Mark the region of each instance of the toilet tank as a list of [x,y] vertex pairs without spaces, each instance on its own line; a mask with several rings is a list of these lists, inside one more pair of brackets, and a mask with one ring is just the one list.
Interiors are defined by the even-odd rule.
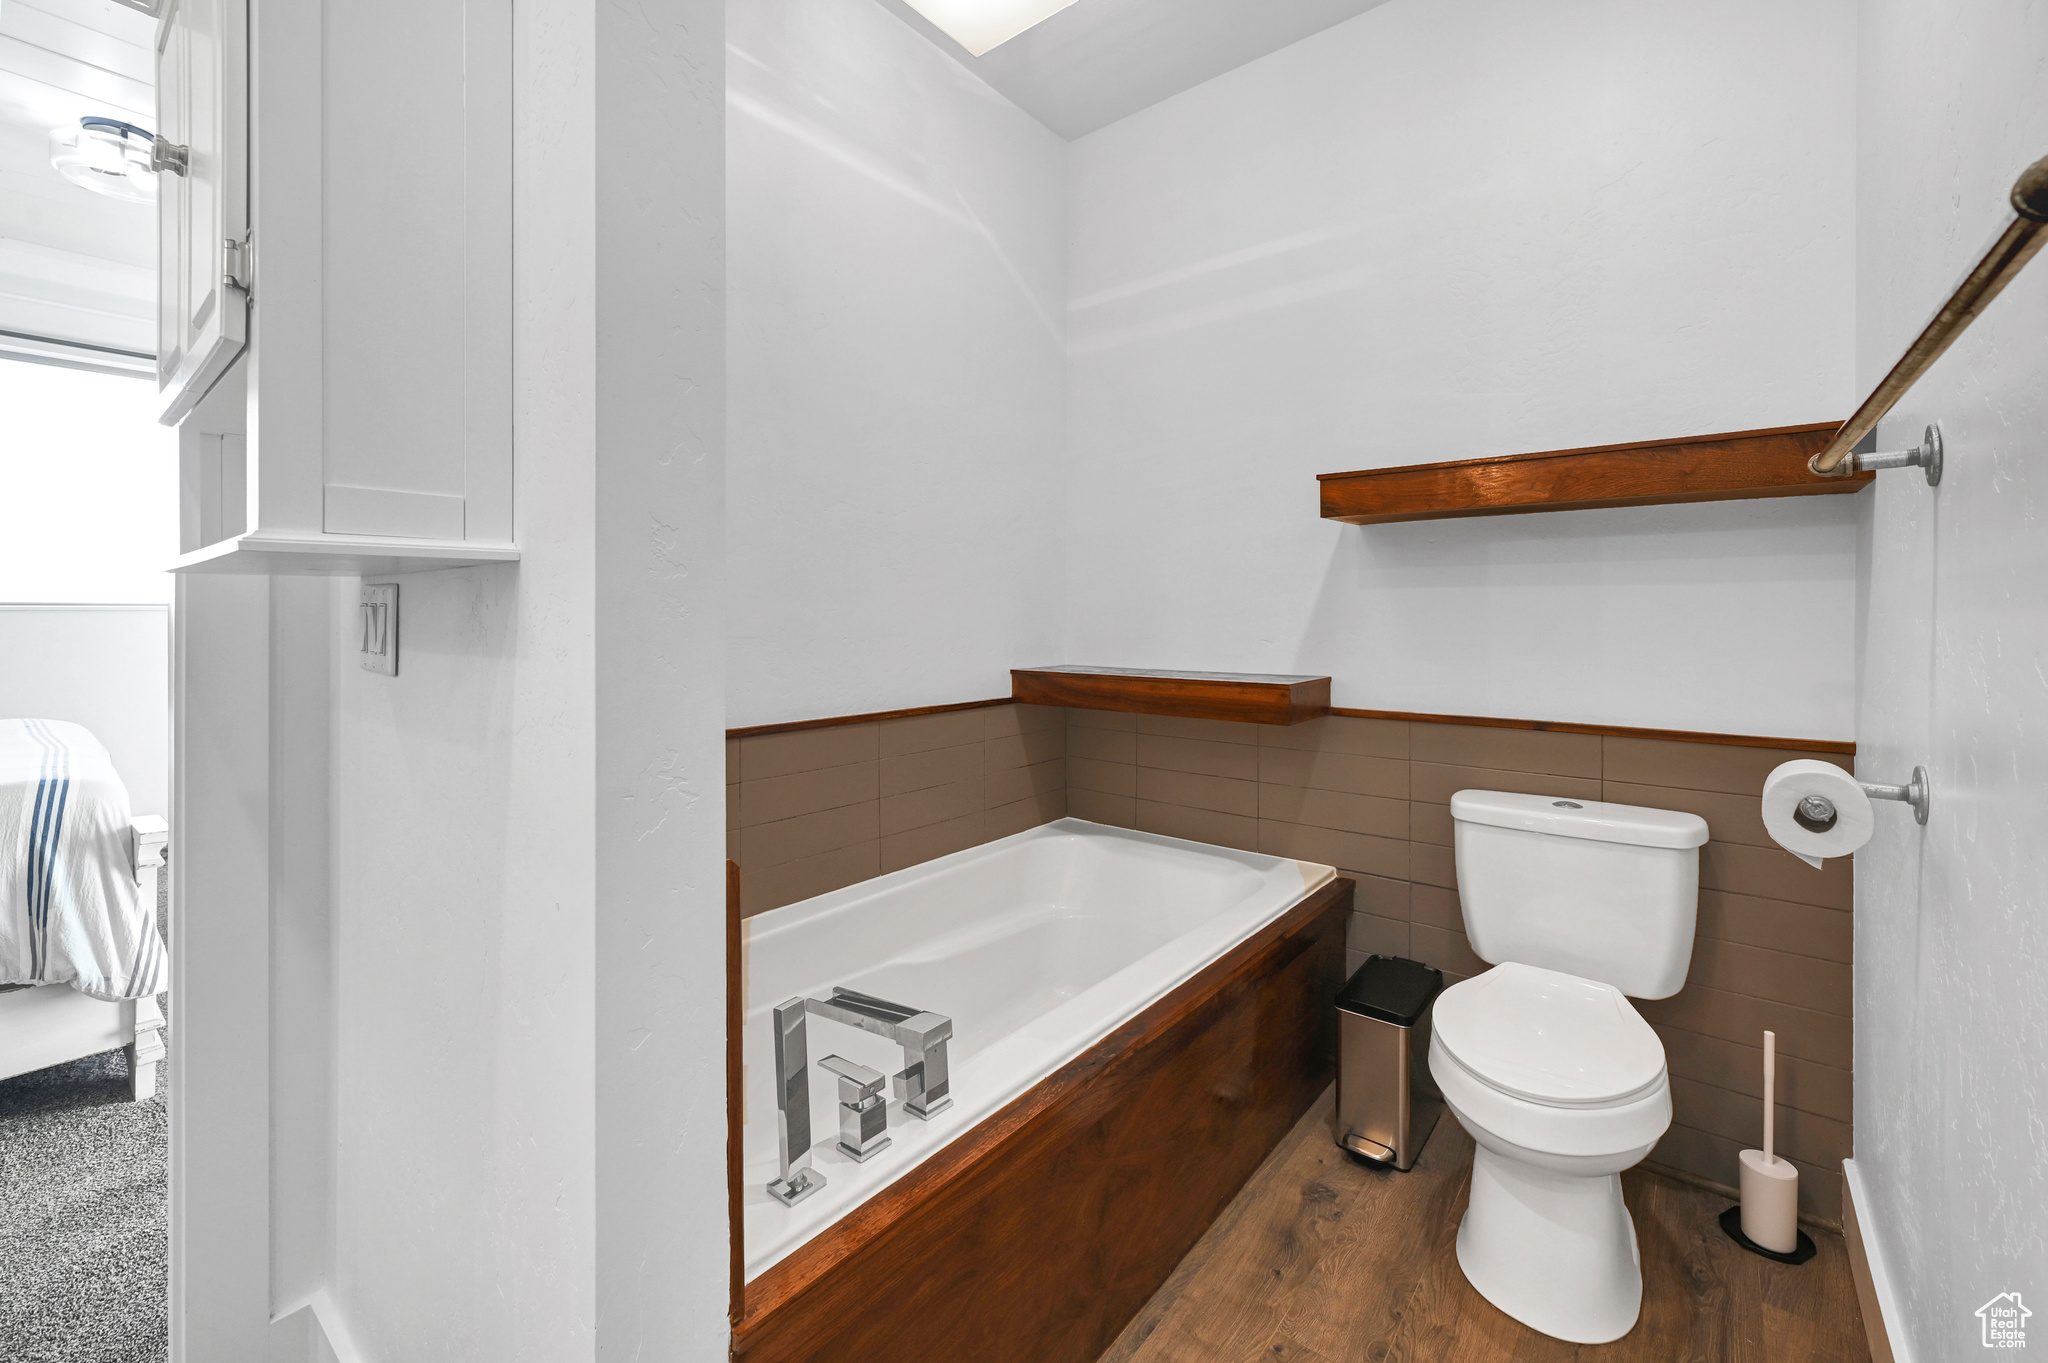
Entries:
[[1678,992],[1686,979],[1695,932],[1698,894],[1698,849],[1708,838],[1707,824],[1694,814],[1617,804],[1468,789],[1453,795],[1457,879],[1465,928],[1474,952],[1489,963],[1522,962],[1605,982],[1636,998],[1663,998]]

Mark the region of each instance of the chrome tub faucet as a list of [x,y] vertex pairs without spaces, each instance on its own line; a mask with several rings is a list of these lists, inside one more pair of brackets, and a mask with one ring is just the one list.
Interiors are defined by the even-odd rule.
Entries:
[[[766,1186],[771,1196],[791,1206],[826,1184],[822,1173],[809,1165],[811,1146],[807,1017],[815,1014],[896,1042],[903,1050],[905,1068],[891,1077],[895,1095],[910,1114],[927,1121],[951,1105],[948,1045],[954,1031],[951,1018],[835,986],[829,999],[795,997],[773,1009],[780,1176]],[[891,1143],[886,1133],[886,1104],[880,1095],[883,1074],[833,1054],[818,1063],[839,1076],[840,1150],[862,1162]]]

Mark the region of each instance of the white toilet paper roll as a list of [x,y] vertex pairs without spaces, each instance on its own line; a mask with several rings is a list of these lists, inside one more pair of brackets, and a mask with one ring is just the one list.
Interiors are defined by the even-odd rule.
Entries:
[[[1762,814],[1767,831],[1781,846],[1818,868],[1824,858],[1850,855],[1870,841],[1874,820],[1869,799],[1853,776],[1831,763],[1804,759],[1783,763],[1768,775],[1762,793]],[[1799,802],[1813,795],[1826,799],[1834,808],[1833,821],[1816,821],[1802,813]]]

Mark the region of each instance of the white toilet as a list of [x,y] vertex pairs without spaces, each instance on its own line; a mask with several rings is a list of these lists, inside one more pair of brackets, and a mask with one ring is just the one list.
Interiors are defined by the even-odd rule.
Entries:
[[1457,874],[1464,922],[1473,951],[1495,968],[1444,990],[1435,1003],[1429,1067],[1452,1111],[1477,1143],[1469,1205],[1456,1238],[1458,1262],[1473,1287],[1504,1312],[1551,1336],[1579,1343],[1605,1343],[1627,1334],[1641,1311],[1642,1279],[1634,1226],[1623,1203],[1618,1173],[1644,1158],[1671,1123],[1670,1089],[1661,1042],[1624,996],[1667,998],[1684,984],[1693,945],[1698,895],[1698,849],[1708,838],[1707,824],[1694,814],[1490,791],[1463,791],[1453,795]]

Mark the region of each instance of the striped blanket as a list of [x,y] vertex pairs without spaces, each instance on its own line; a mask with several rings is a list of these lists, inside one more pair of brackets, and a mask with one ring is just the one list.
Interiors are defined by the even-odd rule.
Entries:
[[133,861],[128,795],[104,747],[83,727],[63,721],[0,719],[0,984],[68,984],[90,996],[109,1001],[141,998],[168,988],[168,958],[154,921],[155,904],[139,904]]

